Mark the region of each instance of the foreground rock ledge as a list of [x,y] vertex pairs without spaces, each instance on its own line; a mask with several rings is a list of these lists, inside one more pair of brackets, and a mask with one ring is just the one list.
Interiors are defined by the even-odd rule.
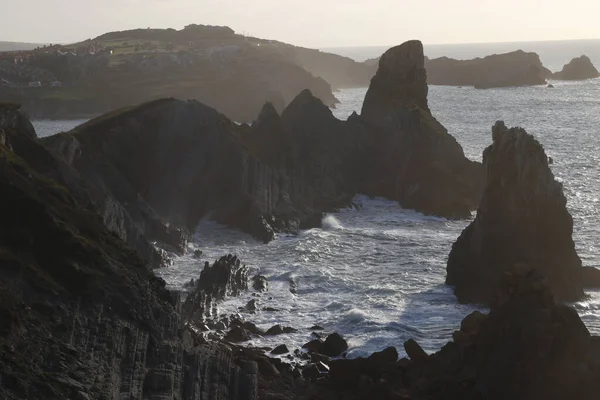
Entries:
[[548,284],[558,300],[563,301],[579,300],[584,296],[580,277],[582,263],[576,252],[572,238],[573,220],[566,207],[566,199],[563,193],[562,184],[556,181],[548,165],[548,159],[541,144],[521,128],[507,129],[502,121],[497,121],[492,130],[493,144],[484,151],[483,156],[486,178],[483,196],[475,219],[462,233],[453,246],[448,259],[446,284],[455,286],[455,294],[461,302],[490,304],[505,269],[517,264],[526,264],[538,269],[548,279]]

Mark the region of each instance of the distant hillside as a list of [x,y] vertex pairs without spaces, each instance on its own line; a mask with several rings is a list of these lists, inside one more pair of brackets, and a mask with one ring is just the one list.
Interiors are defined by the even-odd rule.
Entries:
[[33,43],[11,42],[4,41],[0,41],[0,52],[9,51],[32,50],[38,47],[40,47],[44,45],[45,44]]
[[218,110],[237,122],[252,122],[268,100],[280,112],[303,90],[308,89],[327,106],[334,106],[338,102],[331,88],[366,87],[372,75],[372,69],[349,58],[279,42],[240,35],[228,27],[189,25],[182,30],[166,29],[139,29],[106,33],[93,39],[73,44],[46,46],[39,50],[23,52],[16,60],[12,55],[0,56],[0,78],[3,89],[0,93],[0,101],[18,103],[34,118],[76,118],[103,113],[118,108],[166,97],[197,100]]

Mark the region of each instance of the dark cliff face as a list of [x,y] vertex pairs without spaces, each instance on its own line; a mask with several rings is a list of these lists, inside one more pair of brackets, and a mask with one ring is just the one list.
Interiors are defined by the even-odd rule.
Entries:
[[[162,266],[165,261],[164,252],[156,248],[150,241],[157,241],[174,250],[181,250],[185,241],[180,230],[169,228],[155,217],[148,215],[143,225],[136,222],[125,209],[105,187],[98,187],[93,185],[67,162],[44,146],[36,137],[33,127],[26,116],[14,107],[2,107],[0,113],[1,124],[0,129],[5,139],[5,144],[18,156],[27,160],[31,168],[45,177],[56,181],[67,188],[80,205],[91,212],[100,214],[108,230],[122,239],[132,248],[153,268]],[[69,151],[76,152],[76,148],[67,146]]]
[[431,114],[427,104],[427,87],[422,44],[418,41],[410,41],[387,51],[380,59],[378,72],[372,80],[362,108],[362,120],[372,126],[375,159],[371,160],[378,172],[365,192],[398,200],[402,206],[426,213],[452,218],[469,216],[479,200],[482,178],[481,165],[470,161],[465,157],[461,146]]
[[428,83],[432,85],[467,86],[472,86],[483,89],[487,88],[521,86],[541,85],[546,83],[545,79],[549,77],[551,73],[542,64],[537,54],[524,52],[520,50],[514,52],[489,56],[470,60],[457,60],[444,57],[426,60],[425,65],[428,77]]
[[486,174],[485,188],[476,218],[463,232],[453,246],[449,256],[447,268],[447,284],[455,286],[455,293],[461,302],[490,303],[504,271],[516,264],[524,264],[537,269],[547,278],[549,285],[557,299],[563,301],[579,300],[583,295],[580,278],[581,262],[576,252],[572,238],[573,221],[566,207],[566,200],[560,183],[556,181],[549,167],[546,155],[541,145],[521,128],[507,129],[502,122],[497,122],[493,129],[493,144],[484,151],[484,163]]
[[[298,232],[299,227],[320,223],[320,216],[313,222],[313,216],[336,205],[340,191],[336,186],[332,193],[319,193],[314,184],[303,174],[310,162],[301,167],[290,167],[300,162],[296,155],[302,138],[294,139],[289,129],[272,107],[267,106],[256,123],[251,128],[236,125],[213,109],[196,102],[189,102],[167,99],[112,113],[91,121],[71,132],[45,139],[46,144],[63,155],[71,165],[96,186],[108,189],[138,224],[144,225],[149,215],[167,223],[193,230],[202,217],[210,216],[215,220],[248,232],[265,241],[271,240],[276,231]],[[311,95],[312,100],[329,113],[331,119],[335,121],[327,107]],[[315,116],[300,113],[308,120]]]
[[596,78],[600,76],[600,74],[591,61],[587,56],[584,55],[580,57],[575,58],[565,65],[561,71],[553,74],[551,78],[558,80],[583,80]]
[[[220,399],[252,399],[256,390],[252,373],[234,364],[232,350],[215,344],[193,347],[193,336],[185,331],[178,313],[179,298],[165,290],[165,282],[155,277],[133,251],[129,250],[118,237],[107,230],[101,217],[89,211],[60,183],[37,172],[28,162],[4,143],[0,145],[0,319],[0,397],[4,399],[107,399],[120,398],[143,399],[153,398]],[[13,141],[20,136],[29,138],[27,125],[1,128]]]

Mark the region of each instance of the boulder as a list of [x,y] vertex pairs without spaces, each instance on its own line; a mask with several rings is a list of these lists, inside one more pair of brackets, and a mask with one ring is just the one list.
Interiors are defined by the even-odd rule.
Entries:
[[563,68],[560,72],[557,72],[552,75],[552,79],[559,80],[583,80],[596,78],[600,76],[599,72],[593,64],[589,57],[584,55],[573,59],[567,64]]
[[323,344],[322,349],[322,354],[330,357],[334,357],[339,356],[348,349],[348,344],[342,336],[337,333],[331,333],[326,339]]
[[253,289],[259,292],[266,292],[268,289],[268,281],[266,277],[261,275],[256,275],[252,277],[252,285]]
[[271,354],[280,355],[289,353],[289,351],[288,347],[284,344],[278,346],[271,351]]
[[398,200],[401,206],[432,215],[453,218],[469,217],[471,210],[475,209],[479,201],[483,180],[483,170],[480,164],[467,159],[461,146],[431,114],[427,101],[428,91],[422,44],[418,41],[410,41],[386,51],[379,61],[379,68],[372,80],[364,100],[361,117],[353,116],[347,123],[356,130],[367,129],[374,141],[368,149],[369,157],[362,167],[369,170],[368,177],[360,182],[360,193]]
[[415,362],[420,362],[425,361],[430,357],[414,339],[408,339],[404,344],[404,346],[406,353],[411,360]]
[[278,324],[277,324],[268,329],[265,334],[271,336],[278,335],[286,333],[293,333],[297,332],[297,330],[291,327],[284,327]]
[[314,340],[308,342],[303,345],[302,348],[308,350],[306,351],[313,352],[323,354],[323,346],[324,342],[322,340],[318,339],[314,339]]
[[562,184],[556,181],[548,165],[548,159],[540,143],[521,128],[506,128],[503,122],[497,121],[492,130],[493,144],[484,151],[483,160],[486,171],[486,180],[484,192],[475,220],[464,230],[453,246],[448,259],[446,284],[454,286],[454,292],[460,302],[491,304],[504,272],[517,264],[524,264],[537,269],[547,278],[549,285],[557,299],[563,301],[574,301],[582,298],[583,294],[581,279],[581,261],[576,252],[572,237],[573,221],[567,209]]
[[249,333],[242,328],[238,327],[235,327],[229,331],[225,336],[224,339],[227,341],[234,343],[238,343],[247,341],[251,339]]

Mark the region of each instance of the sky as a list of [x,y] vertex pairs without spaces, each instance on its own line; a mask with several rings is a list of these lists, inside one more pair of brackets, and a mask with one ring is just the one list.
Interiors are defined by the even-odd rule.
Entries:
[[12,41],[42,43],[70,43],[92,38],[109,31],[151,27],[180,29],[191,23],[211,25],[227,25],[237,32],[267,39],[273,39],[308,47],[332,47],[386,45],[399,43],[409,39],[419,39],[426,44],[502,42],[549,40],[589,39],[600,38],[600,0],[325,0],[0,0],[0,41]]

